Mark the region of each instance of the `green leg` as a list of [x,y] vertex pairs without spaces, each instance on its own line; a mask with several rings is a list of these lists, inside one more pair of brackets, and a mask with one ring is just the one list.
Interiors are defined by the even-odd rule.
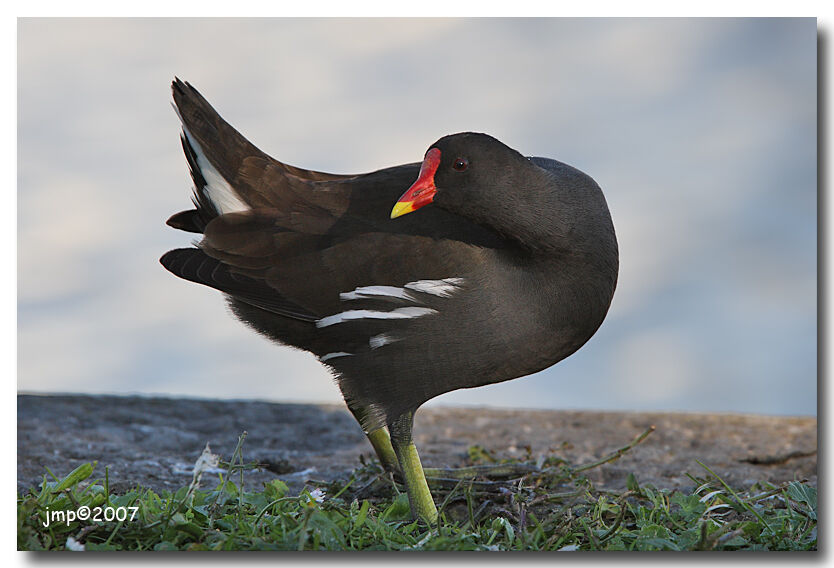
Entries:
[[[491,464],[457,468],[423,468],[424,475],[431,484],[432,480],[450,480],[473,479],[477,477],[499,478],[499,479],[519,477],[529,473],[539,471],[537,467],[527,464]],[[385,470],[394,474],[398,480],[402,479],[402,474],[396,453],[392,445],[388,432],[384,427],[367,433],[368,438],[381,464]],[[414,452],[416,457],[416,448]]]
[[[526,464],[498,464],[475,466],[460,468],[421,468],[416,449],[412,443],[410,450],[408,446],[411,440],[410,423],[413,417],[409,413],[408,438],[409,442],[405,446],[406,459],[410,462],[416,462],[418,470],[422,470],[421,478],[428,478],[432,483],[452,480],[471,479],[481,476],[503,478],[519,477],[539,469]],[[393,473],[398,480],[404,479],[398,456],[393,447],[391,438],[386,428],[380,428],[366,433],[380,463],[386,471]],[[364,409],[351,407],[349,404],[349,409],[360,424],[365,413]]]
[[375,451],[380,462],[384,469],[389,472],[399,472],[399,466],[398,459],[392,445],[388,432],[385,428],[381,428],[367,433],[368,438]]
[[[392,446],[390,438],[385,428],[381,428],[365,432],[381,464],[386,471],[395,473],[399,472],[399,466],[396,455]],[[360,425],[364,423],[368,413],[367,409],[361,406],[348,404],[348,408]]]
[[391,442],[397,457],[404,480],[413,516],[422,519],[431,525],[437,523],[438,513],[428,486],[418,454],[412,439],[413,412],[404,414],[389,424],[388,428],[391,434]]

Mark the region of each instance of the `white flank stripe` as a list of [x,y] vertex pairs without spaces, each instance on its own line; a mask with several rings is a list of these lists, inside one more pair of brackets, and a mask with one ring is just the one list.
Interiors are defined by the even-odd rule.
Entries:
[[457,291],[458,287],[464,283],[464,278],[447,278],[440,280],[421,280],[412,282],[405,284],[405,288],[419,292],[425,293],[441,297],[448,297]]
[[387,334],[379,334],[369,338],[369,345],[372,350],[397,341],[400,341],[400,339]]
[[402,288],[391,286],[367,286],[357,288],[353,292],[340,293],[340,300],[349,300],[366,299],[370,297],[381,296],[399,298],[409,300],[415,299]]
[[339,357],[348,356],[352,356],[352,353],[344,352],[334,352],[332,353],[328,353],[318,358],[320,362],[324,362],[330,359]]
[[321,328],[351,320],[362,319],[397,319],[414,318],[438,312],[434,309],[422,307],[403,307],[390,311],[352,310],[332,315],[321,319],[316,322],[317,327]]
[[183,124],[183,131],[195,152],[200,171],[207,184],[204,190],[208,197],[220,214],[245,211],[250,209],[248,205],[243,202],[232,187],[206,157],[201,147]]

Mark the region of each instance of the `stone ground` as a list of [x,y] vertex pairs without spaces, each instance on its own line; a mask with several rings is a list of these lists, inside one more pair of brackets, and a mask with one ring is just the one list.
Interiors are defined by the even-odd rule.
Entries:
[[[193,465],[208,441],[213,451],[228,460],[242,431],[248,431],[243,453],[244,460],[266,464],[261,470],[246,473],[245,483],[252,488],[278,476],[297,492],[307,479],[328,480],[347,477],[359,463],[360,454],[370,457],[373,453],[361,430],[343,406],[137,397],[53,395],[18,395],[17,468],[18,491],[38,486],[47,467],[61,477],[83,462],[98,460],[95,476],[104,478],[104,466],[110,466],[110,484],[115,493],[140,485],[156,490],[175,489],[189,484]],[[810,417],[776,417],[755,415],[512,410],[485,408],[430,408],[417,411],[414,436],[425,466],[463,466],[469,446],[480,445],[497,457],[523,457],[528,445],[534,455],[557,455],[576,465],[592,462],[626,444],[652,424],[657,430],[621,459],[588,472],[597,487],[617,490],[624,489],[627,475],[633,472],[641,484],[650,483],[663,488],[692,487],[686,473],[701,476],[705,473],[695,460],[703,461],[730,484],[742,489],[757,481],[782,482],[801,478],[817,484],[817,419]]]

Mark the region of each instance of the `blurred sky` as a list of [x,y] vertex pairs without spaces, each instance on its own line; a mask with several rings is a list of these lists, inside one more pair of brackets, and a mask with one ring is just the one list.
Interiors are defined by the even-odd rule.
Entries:
[[164,226],[168,216],[189,206],[190,182],[178,139],[179,123],[170,105],[170,80],[176,75],[194,84],[228,121],[263,150],[289,164],[336,173],[357,173],[421,159],[428,145],[444,134],[467,130],[488,132],[526,155],[552,156],[592,175],[606,193],[620,243],[621,267],[618,288],[607,321],[583,349],[554,367],[527,378],[441,396],[429,403],[584,409],[716,411],[811,415],[816,413],[817,331],[816,269],[816,22],[812,19],[605,19],[351,20],[327,19],[22,19],[18,25],[18,390],[29,392],[154,393],[187,396],[335,402],[341,398],[325,369],[308,354],[273,345],[231,318],[219,293],[175,278],[157,260],[167,250],[188,245],[194,236]]

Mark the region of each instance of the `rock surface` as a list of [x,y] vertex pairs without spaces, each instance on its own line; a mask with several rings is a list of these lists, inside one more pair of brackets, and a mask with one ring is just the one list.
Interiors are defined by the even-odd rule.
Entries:
[[[242,431],[248,432],[243,449],[244,460],[267,464],[265,468],[245,473],[246,487],[259,488],[262,482],[279,477],[297,492],[307,479],[344,479],[360,462],[360,454],[374,455],[359,427],[343,406],[136,397],[65,395],[18,395],[17,490],[24,491],[40,484],[46,466],[59,477],[87,461],[99,461],[94,476],[103,478],[106,465],[112,490],[119,493],[139,484],[157,491],[177,489],[190,483],[193,465],[208,441],[213,451],[228,461]],[[657,430],[619,460],[588,472],[597,487],[619,490],[625,487],[627,474],[634,473],[640,483],[666,488],[693,486],[686,473],[702,477],[705,472],[695,461],[700,460],[734,487],[745,488],[756,481],[782,482],[801,478],[817,484],[817,419],[810,417],[777,417],[752,415],[513,410],[485,408],[428,408],[416,413],[414,436],[425,466],[463,466],[469,446],[480,445],[497,458],[524,457],[528,446],[534,456],[545,454],[563,458],[576,465],[592,462],[625,445],[653,424]]]

